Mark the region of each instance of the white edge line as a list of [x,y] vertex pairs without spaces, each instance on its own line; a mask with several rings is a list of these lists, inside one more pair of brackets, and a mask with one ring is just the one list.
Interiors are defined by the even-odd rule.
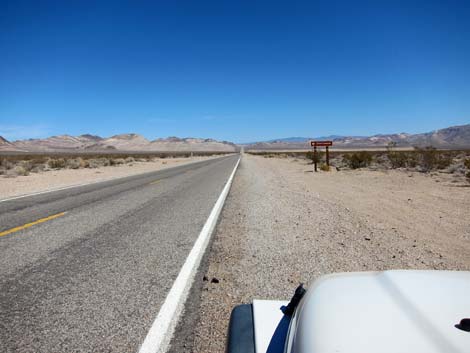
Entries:
[[[11,197],[3,199],[0,199],[0,203],[17,199],[39,195],[47,193],[65,190],[95,184],[102,183],[115,180],[149,173],[162,171],[171,169],[173,168],[191,164],[200,162],[204,161],[190,161],[190,162],[174,166],[171,166],[167,168],[160,169],[153,171],[148,171],[140,173],[124,176],[120,176],[108,178],[100,179],[93,181],[79,184],[75,184],[56,188],[53,188],[41,191]],[[221,157],[216,157],[212,159],[215,159],[225,157],[223,156]]]
[[207,247],[228,193],[236,171],[240,161],[240,156],[230,176],[217,200],[192,249],[185,261],[179,273],[147,335],[138,352],[141,353],[163,353],[167,351],[174,332],[196,274],[200,263]]

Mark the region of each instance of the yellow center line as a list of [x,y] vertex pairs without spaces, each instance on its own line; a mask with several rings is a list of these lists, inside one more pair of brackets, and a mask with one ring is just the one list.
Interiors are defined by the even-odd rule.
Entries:
[[43,218],[37,220],[30,223],[24,224],[24,225],[13,228],[0,232],[0,237],[3,236],[22,230],[41,223],[60,217],[66,214],[66,212],[63,212],[56,214]]
[[150,183],[149,184],[149,185],[153,185],[158,183],[162,180],[156,180]]

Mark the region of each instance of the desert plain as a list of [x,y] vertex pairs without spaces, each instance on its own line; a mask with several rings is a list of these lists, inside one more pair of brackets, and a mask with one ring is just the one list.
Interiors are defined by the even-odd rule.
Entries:
[[292,157],[260,156],[245,154],[242,160],[216,232],[208,261],[207,271],[199,280],[201,300],[194,310],[197,314],[195,332],[176,342],[172,352],[223,352],[231,309],[241,303],[249,303],[254,299],[275,299],[288,300],[299,283],[310,284],[319,276],[334,272],[375,271],[394,269],[470,270],[470,183],[461,175],[455,175],[446,171],[425,173],[406,170],[375,170],[367,168],[314,173],[312,163],[305,159]]

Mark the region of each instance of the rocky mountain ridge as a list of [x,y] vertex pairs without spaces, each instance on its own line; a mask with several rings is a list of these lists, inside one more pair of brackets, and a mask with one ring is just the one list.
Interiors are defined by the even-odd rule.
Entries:
[[379,134],[371,136],[339,136],[335,135],[331,136],[313,138],[307,137],[293,137],[253,143],[248,144],[244,144],[245,149],[250,150],[299,149],[304,149],[309,147],[307,143],[311,140],[332,140],[335,147],[342,148],[364,148],[385,147],[390,143],[394,143],[400,147],[417,147],[432,146],[438,148],[470,148],[470,124],[465,125],[454,126],[425,133],[415,134],[402,133],[392,134]]
[[35,152],[68,152],[91,151],[110,151],[114,150],[119,151],[173,151],[177,152],[182,151],[197,151],[232,152],[238,148],[235,144],[225,141],[218,141],[213,139],[191,138],[183,138],[173,137],[156,139],[151,141],[138,134],[130,133],[116,135],[106,138],[89,134],[85,134],[77,136],[65,135],[52,136],[44,139],[35,139],[19,140],[11,142],[0,136],[0,151]]

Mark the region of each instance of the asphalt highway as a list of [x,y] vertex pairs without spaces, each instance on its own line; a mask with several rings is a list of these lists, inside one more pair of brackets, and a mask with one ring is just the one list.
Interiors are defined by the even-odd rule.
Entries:
[[222,189],[238,159],[238,154],[164,170],[48,193],[0,202],[0,352],[137,352],[193,245]]

